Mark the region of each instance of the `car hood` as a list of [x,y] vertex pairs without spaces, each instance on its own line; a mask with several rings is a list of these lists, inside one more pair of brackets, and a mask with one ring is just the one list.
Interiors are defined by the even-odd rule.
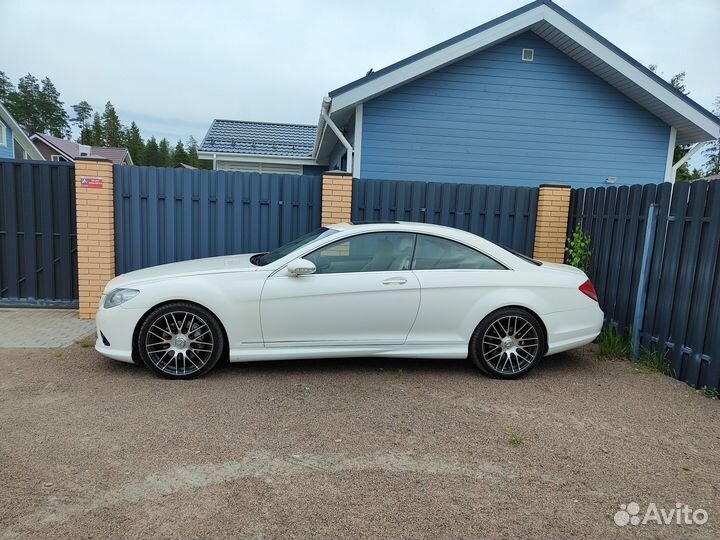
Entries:
[[241,271],[251,271],[260,269],[251,263],[250,258],[255,254],[242,254],[238,255],[205,258],[173,263],[155,266],[123,274],[116,277],[108,283],[105,290],[107,292],[114,288],[128,286],[136,284],[164,280],[177,277],[195,275]]

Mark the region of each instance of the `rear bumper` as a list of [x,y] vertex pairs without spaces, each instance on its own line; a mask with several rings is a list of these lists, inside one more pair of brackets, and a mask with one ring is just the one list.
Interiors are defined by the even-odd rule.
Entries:
[[546,354],[550,355],[573,349],[591,343],[599,334],[602,328],[604,316],[602,311],[596,304],[589,309],[580,309],[549,314],[543,317],[548,333],[548,350]]

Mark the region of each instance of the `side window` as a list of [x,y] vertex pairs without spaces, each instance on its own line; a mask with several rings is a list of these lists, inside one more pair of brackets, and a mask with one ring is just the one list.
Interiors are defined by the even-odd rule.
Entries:
[[502,265],[491,258],[471,248],[456,242],[446,239],[423,235],[418,235],[413,266],[414,270],[466,269],[505,269]]
[[414,233],[389,233],[381,232],[364,234],[338,241],[315,251],[304,257],[316,265],[316,274],[327,274],[357,272],[372,272],[409,270],[415,238]]

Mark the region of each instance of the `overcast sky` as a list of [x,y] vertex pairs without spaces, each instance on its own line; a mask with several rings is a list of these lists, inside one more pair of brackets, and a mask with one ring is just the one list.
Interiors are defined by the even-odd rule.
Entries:
[[[317,123],[322,97],[335,88],[363,76],[369,68],[378,69],[528,3],[523,0],[313,0],[204,1],[174,0],[86,0],[0,0],[0,36],[4,36],[0,67],[14,82],[29,71],[39,78],[49,76],[57,86],[67,107],[84,99],[100,110],[108,99],[114,103],[124,123],[137,122],[144,136],[168,137],[173,142],[191,134],[201,141],[213,118]],[[720,0],[557,0],[557,3],[639,61],[657,64],[663,77],[685,70],[691,97],[707,108],[720,93],[720,66],[718,42],[720,23]]]

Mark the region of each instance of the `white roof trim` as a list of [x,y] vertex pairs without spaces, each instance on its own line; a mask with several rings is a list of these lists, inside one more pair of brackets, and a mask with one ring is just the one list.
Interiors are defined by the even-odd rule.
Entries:
[[57,152],[71,162],[74,162],[75,158],[62,150],[50,141],[46,139],[39,134],[34,134],[29,138],[33,141],[39,141],[50,147],[52,150]]
[[318,165],[322,165],[312,158],[306,157],[286,157],[266,155],[230,153],[202,151],[198,151],[198,159],[204,159],[211,160],[215,158],[227,161],[239,161],[259,163],[259,162],[266,163],[309,165],[313,166]]
[[542,20],[549,10],[546,6],[541,5],[496,25],[486,30],[434,52],[414,62],[407,64],[338,95],[332,99],[331,114],[373,98],[378,95],[476,52],[494,43],[526,30],[534,24]]
[[[348,109],[411,81],[527,30],[532,30],[534,25],[547,23],[572,40],[667,108],[666,113],[676,113],[696,128],[688,138],[697,139],[689,142],[699,142],[703,132],[707,140],[720,138],[720,120],[714,121],[711,114],[680,96],[647,73],[633,60],[609,42],[603,43],[604,38],[548,0],[541,0],[520,9],[518,15],[501,17],[498,22],[490,21],[486,29],[480,29],[464,38],[459,36],[444,46],[440,44],[436,50],[430,49],[415,60],[407,59],[398,63],[398,67],[389,66],[386,73],[379,73],[364,82],[360,80],[334,91],[330,111],[331,115]],[[322,143],[321,139],[316,146],[316,152]],[[647,108],[631,96],[625,95]],[[668,114],[664,114],[666,123],[668,123]],[[656,111],[652,113],[660,117]]]
[[20,145],[27,153],[30,159],[44,161],[45,159],[27,135],[22,129],[2,103],[0,103],[0,117],[11,130],[13,134],[13,138],[18,140]]
[[553,10],[547,8],[546,21],[562,32],[617,71],[646,90],[658,99],[673,109],[706,132],[713,138],[720,138],[720,125],[715,123],[672,92],[619,56],[586,32]]

